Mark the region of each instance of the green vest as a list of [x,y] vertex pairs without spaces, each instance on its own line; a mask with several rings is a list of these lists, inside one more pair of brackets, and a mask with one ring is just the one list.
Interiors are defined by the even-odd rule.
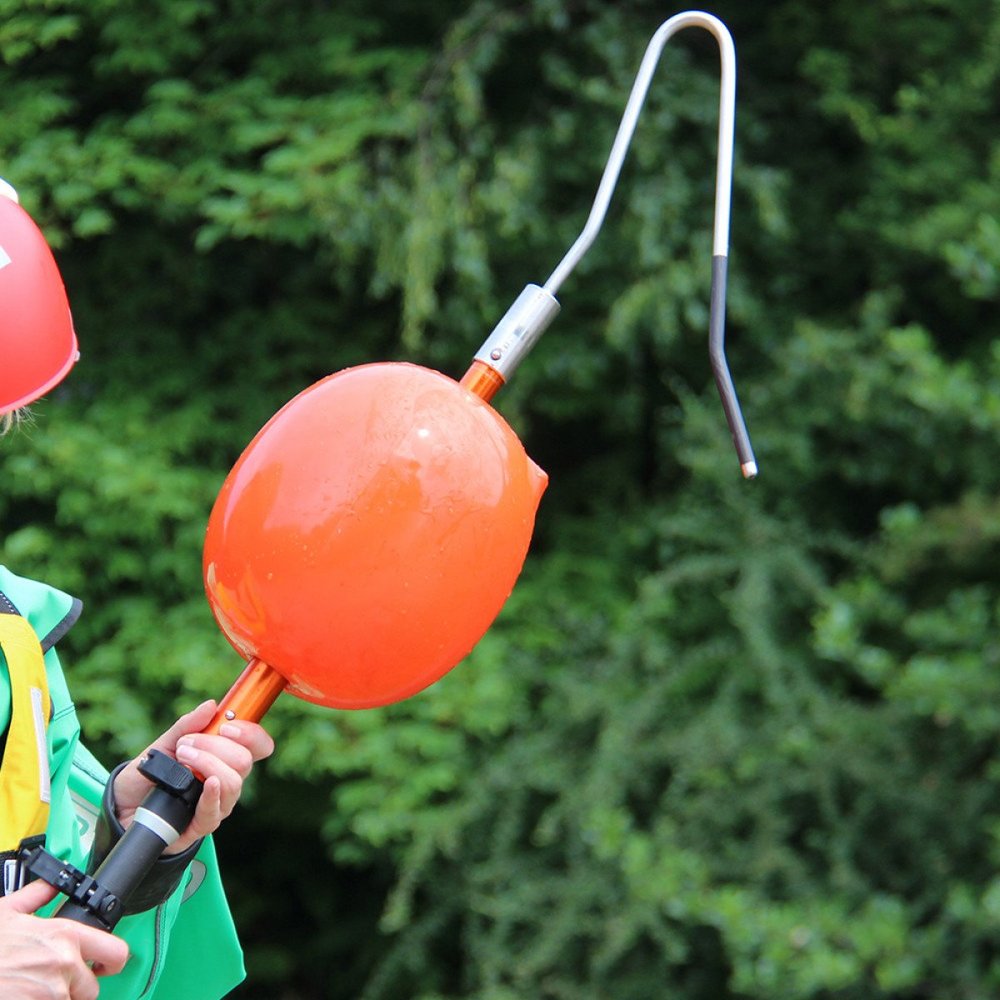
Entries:
[[[114,933],[127,941],[132,955],[120,975],[100,978],[102,1000],[218,1000],[244,979],[242,954],[222,886],[212,842],[207,837],[173,895],[154,909],[122,918]],[[51,716],[46,735],[50,770],[50,810],[46,837],[46,849],[81,869],[85,868],[108,773],[79,741],[80,727],[54,647],[45,652],[44,663],[51,704]],[[41,639],[65,629],[79,605],[71,597],[44,585],[16,576],[0,565],[0,591],[8,597]],[[11,715],[11,685],[5,659],[0,651],[0,733],[7,733]],[[58,907],[59,898],[47,909]]]

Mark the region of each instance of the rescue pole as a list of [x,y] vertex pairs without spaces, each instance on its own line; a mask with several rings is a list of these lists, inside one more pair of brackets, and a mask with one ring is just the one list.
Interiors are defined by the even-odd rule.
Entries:
[[[758,469],[724,352],[724,331],[735,107],[735,52],[731,36],[718,17],[690,10],[664,21],[646,49],[584,229],[543,285],[528,284],[482,345],[460,382],[414,364],[371,364],[335,373],[299,394],[266,423],[234,465],[214,505],[206,535],[203,567],[207,597],[218,625],[248,664],[204,732],[215,733],[225,721],[259,721],[282,692],[333,708],[360,708],[391,704],[429,686],[463,659],[492,623],[513,587],[528,552],[536,509],[548,480],[490,402],[561,310],[555,295],[594,241],[601,227],[653,75],[666,42],[679,30],[694,26],[709,31],[718,42],[721,70],[709,336],[712,369],[744,478],[754,478]],[[56,915],[112,931],[131,895],[161,854],[191,822],[201,790],[200,775],[154,750],[139,769],[155,784],[130,826],[91,878],[36,850],[27,866],[70,896]]]

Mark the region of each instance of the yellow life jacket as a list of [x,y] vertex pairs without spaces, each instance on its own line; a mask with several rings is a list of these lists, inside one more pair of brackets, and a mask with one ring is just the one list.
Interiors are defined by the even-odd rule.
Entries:
[[3,882],[0,886],[0,894],[19,888],[22,881],[20,867],[15,860],[17,851],[23,840],[43,836],[48,825],[51,795],[47,735],[51,706],[41,643],[28,621],[19,614],[11,603],[0,592],[0,651],[9,675],[11,695],[11,714],[0,765],[0,859],[3,863]]

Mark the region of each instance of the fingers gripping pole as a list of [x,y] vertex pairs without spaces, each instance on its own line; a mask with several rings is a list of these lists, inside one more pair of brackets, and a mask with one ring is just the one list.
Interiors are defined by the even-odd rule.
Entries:
[[543,286],[528,285],[477,353],[474,364],[462,382],[471,388],[486,384],[490,396],[502,384],[558,313],[560,306],[555,297],[559,289],[593,243],[603,222],[657,64],[667,41],[682,28],[699,27],[711,32],[719,46],[721,68],[709,341],[713,372],[744,476],[751,479],[758,470],[724,352],[725,304],[734,138],[736,62],[734,45],[728,30],[718,18],[699,10],[676,14],[661,25],[648,44],[624,112],[590,212],[582,231]]

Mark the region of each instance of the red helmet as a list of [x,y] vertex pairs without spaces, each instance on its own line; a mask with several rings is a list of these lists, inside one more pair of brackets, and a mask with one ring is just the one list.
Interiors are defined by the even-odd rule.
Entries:
[[78,347],[66,294],[56,263],[43,236],[28,214],[18,205],[16,193],[6,182],[0,181],[0,414],[28,404],[50,390],[64,378],[79,356]]

